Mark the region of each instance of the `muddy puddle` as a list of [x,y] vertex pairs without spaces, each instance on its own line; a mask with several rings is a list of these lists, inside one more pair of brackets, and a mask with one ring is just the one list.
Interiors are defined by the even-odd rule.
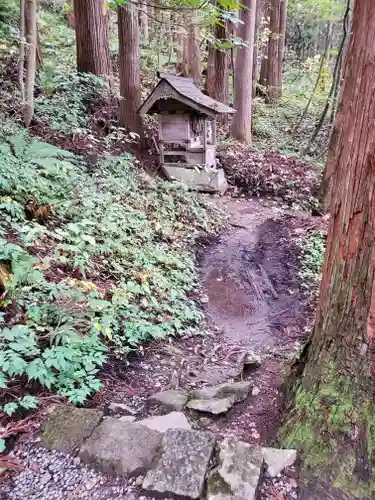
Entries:
[[206,249],[201,262],[201,275],[202,285],[208,300],[205,310],[208,319],[223,331],[223,336],[260,350],[275,347],[293,338],[293,330],[298,324],[298,317],[301,311],[301,299],[295,296],[295,272],[293,272],[293,262],[282,218],[266,211],[265,216],[256,223],[250,219],[248,227],[239,228],[222,237],[220,241]]

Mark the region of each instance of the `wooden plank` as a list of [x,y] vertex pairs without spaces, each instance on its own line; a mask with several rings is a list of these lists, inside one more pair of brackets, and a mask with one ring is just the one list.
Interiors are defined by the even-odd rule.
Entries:
[[186,157],[187,153],[188,154],[186,150],[180,150],[176,151],[165,151],[164,154],[166,156],[174,156],[174,155],[178,156],[182,156]]

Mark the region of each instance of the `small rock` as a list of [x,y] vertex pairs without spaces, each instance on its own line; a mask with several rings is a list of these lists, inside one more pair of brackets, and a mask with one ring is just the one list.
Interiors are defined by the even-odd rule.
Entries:
[[161,406],[170,411],[181,411],[187,403],[188,397],[187,392],[181,389],[173,389],[161,392],[152,395],[149,399],[150,402]]
[[235,403],[242,401],[246,399],[250,390],[251,386],[250,382],[227,382],[219,385],[206,387],[196,390],[191,391],[189,395],[191,399],[207,400],[224,398],[233,397]]
[[45,472],[40,478],[39,480],[40,484],[44,486],[45,485],[49,482],[52,478],[51,474],[49,472]]
[[99,478],[97,477],[91,477],[93,478],[89,478],[85,483],[85,486],[86,490],[90,490],[94,488],[99,481]]
[[261,449],[244,442],[238,441],[232,438],[226,438],[219,444],[219,465],[210,475],[208,479],[207,496],[207,500],[254,500],[262,474],[263,466],[263,457]]
[[260,367],[262,362],[261,363],[261,358],[259,355],[255,354],[253,350],[248,350],[245,354],[243,361],[245,367],[249,369],[253,369],[254,370]]
[[233,396],[229,397],[220,399],[194,399],[189,401],[187,405],[188,408],[203,412],[215,414],[221,414],[226,412],[234,405],[235,401]]
[[183,413],[179,412],[172,412],[165,415],[152,417],[137,422],[138,424],[143,425],[151,429],[164,433],[169,429],[185,429],[190,430],[191,426],[188,421],[186,417]]
[[73,461],[73,465],[77,467],[80,465],[81,461],[80,457],[78,456],[74,458]]
[[262,448],[262,451],[267,468],[268,473],[271,478],[278,476],[283,469],[291,465],[296,461],[297,455],[297,451],[293,449]]
[[142,485],[144,478],[142,476],[138,476],[135,481],[135,484],[139,486]]
[[108,408],[113,413],[123,414],[128,415],[128,414],[133,415],[137,413],[134,409],[127,405],[122,403],[113,402],[112,404],[111,402]]
[[131,415],[126,415],[119,418],[119,420],[123,422],[132,423],[136,420],[136,417]]
[[255,386],[255,387],[252,388],[252,396],[256,396],[260,394],[260,390],[259,388]]

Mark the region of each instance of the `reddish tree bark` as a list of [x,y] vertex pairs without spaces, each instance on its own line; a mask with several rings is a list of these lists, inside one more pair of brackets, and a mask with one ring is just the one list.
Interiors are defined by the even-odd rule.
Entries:
[[98,76],[108,76],[112,73],[112,68],[109,50],[108,25],[108,17],[105,5],[104,0],[74,0],[74,8],[76,27],[77,72],[92,73]]
[[140,55],[139,38],[139,29],[137,9],[135,3],[129,3],[118,8],[119,53],[120,93],[119,119],[120,125],[129,131],[139,134],[142,141],[142,124],[140,116],[137,112],[141,103]]
[[272,103],[280,97],[281,93],[279,78],[279,40],[280,18],[280,0],[272,0],[270,11],[270,32],[268,44],[267,82],[267,102]]
[[192,12],[187,34],[187,35],[183,40],[183,72],[184,76],[191,77],[199,87],[202,83],[201,58],[201,53],[199,43],[199,35],[198,16],[196,11]]
[[305,463],[308,464],[311,456],[321,461],[317,472],[327,484],[336,483],[351,498],[372,498],[370,490],[371,470],[374,466],[375,441],[374,397],[375,385],[375,291],[374,287],[375,267],[375,87],[375,5],[373,0],[356,0],[354,5],[352,35],[348,51],[343,87],[328,154],[327,171],[331,179],[331,216],[316,321],[312,337],[305,349],[304,369],[292,410],[284,428],[289,445],[294,444],[303,450]]
[[[209,95],[216,100],[225,104],[228,104],[228,55],[226,51],[212,46],[211,63],[213,59],[213,70],[207,79],[207,90]],[[225,24],[219,23],[221,24],[216,24],[214,30],[215,38],[220,41],[225,41],[227,37]],[[220,115],[218,121],[223,127],[227,126],[228,120],[227,115]]]
[[243,5],[245,6],[241,10],[240,17],[243,22],[239,28],[239,36],[246,42],[247,46],[239,49],[236,58],[234,77],[234,106],[236,112],[233,118],[232,127],[232,135],[237,139],[249,145],[251,144],[252,108],[252,86],[248,83],[253,81],[252,75],[253,69],[254,41],[255,31],[256,9],[256,0],[244,0]]

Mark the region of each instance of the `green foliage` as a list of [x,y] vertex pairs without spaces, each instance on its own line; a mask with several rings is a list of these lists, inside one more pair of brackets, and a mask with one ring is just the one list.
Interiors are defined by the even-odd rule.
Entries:
[[16,21],[18,16],[19,8],[18,3],[14,0],[0,0],[0,36],[9,36],[10,33]]
[[67,73],[66,70],[59,72],[48,66],[40,73],[40,85],[42,90],[47,92],[38,96],[35,101],[35,116],[50,125],[52,129],[67,134],[81,133],[89,127],[90,116],[88,111],[91,104],[100,97],[104,84],[104,80],[91,74],[87,74]]
[[[199,326],[202,315],[191,298],[198,285],[192,250],[193,239],[199,232],[213,230],[213,218],[202,203],[182,186],[155,180],[132,166],[132,157],[108,158],[97,165],[90,176],[84,165],[72,154],[13,130],[9,140],[0,144],[0,196],[3,203],[0,208],[5,215],[0,222],[0,261],[10,269],[1,303],[6,318],[15,318],[11,324],[6,323],[0,333],[2,355],[0,362],[4,385],[16,379],[32,381],[69,398],[73,403],[81,403],[100,386],[97,369],[104,361],[104,344],[120,355],[151,339],[179,334]],[[49,207],[46,220],[38,221],[26,216],[27,203],[31,196],[35,206]],[[9,400],[3,409],[10,413],[33,400]]]
[[299,242],[301,253],[300,259],[301,263],[299,274],[302,280],[302,285],[308,293],[317,293],[318,287],[321,277],[321,271],[323,263],[325,246],[325,233],[322,231],[316,230],[308,233],[306,237],[302,238]]

